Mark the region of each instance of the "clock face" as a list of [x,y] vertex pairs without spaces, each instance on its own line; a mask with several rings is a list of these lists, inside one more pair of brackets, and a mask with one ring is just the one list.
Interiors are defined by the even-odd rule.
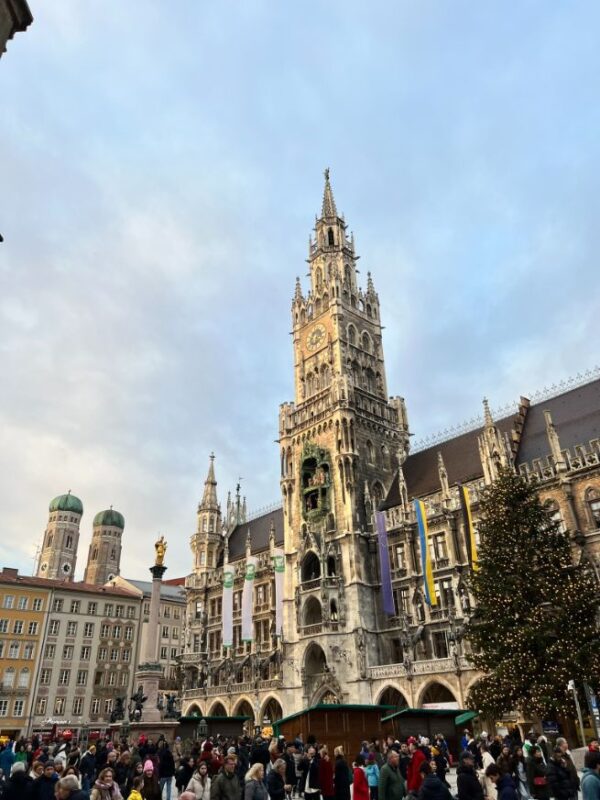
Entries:
[[48,565],[45,561],[41,566],[41,571],[43,572],[47,571],[48,567]]
[[65,574],[69,574],[71,571],[71,567],[69,563],[64,563],[62,567],[62,569]]
[[308,350],[313,351],[317,349],[325,341],[326,335],[326,331],[323,325],[316,325],[312,330],[307,336],[306,345]]

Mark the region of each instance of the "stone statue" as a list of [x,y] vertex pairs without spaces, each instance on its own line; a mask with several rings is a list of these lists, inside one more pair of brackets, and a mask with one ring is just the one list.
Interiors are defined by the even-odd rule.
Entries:
[[118,696],[115,700],[115,705],[113,710],[110,716],[110,722],[114,723],[120,720],[124,719],[124,698]]
[[165,554],[167,549],[167,543],[161,534],[161,538],[155,542],[155,549],[156,553],[155,564],[157,566],[163,566]]
[[175,719],[179,718],[179,712],[177,709],[177,696],[174,694],[166,694],[165,696],[167,701],[166,708],[165,718],[170,719]]
[[[139,685],[137,691],[131,698],[131,702],[129,705],[130,716],[133,716],[134,720],[140,721],[143,709],[143,705],[147,698],[143,693],[143,689],[142,685]],[[132,712],[132,704],[133,706],[133,715]]]

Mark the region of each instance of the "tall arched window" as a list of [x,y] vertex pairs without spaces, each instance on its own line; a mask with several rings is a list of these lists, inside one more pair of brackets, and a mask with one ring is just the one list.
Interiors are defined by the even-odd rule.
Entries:
[[362,347],[365,351],[370,353],[372,351],[372,347],[371,340],[369,335],[366,331],[362,333],[361,341]]
[[323,364],[321,368],[321,387],[324,388],[328,387],[330,384],[330,370],[328,364]]
[[371,441],[367,440],[366,444],[367,458],[369,463],[375,463],[375,452],[374,447]]
[[2,684],[3,688],[13,688],[15,679],[15,668],[10,667],[5,670],[3,675]]
[[586,499],[589,511],[590,521],[593,527],[600,528],[600,490],[595,488],[590,487],[586,492]]
[[29,684],[30,672],[28,668],[22,668],[19,674],[18,684],[18,688],[26,689],[29,688]]
[[332,228],[328,228],[328,245],[330,246],[334,246],[335,242],[334,235]]
[[347,334],[348,342],[351,346],[356,344],[356,337],[357,335],[355,327],[351,324],[348,327]]
[[320,291],[322,284],[322,271],[320,267],[317,267],[317,268],[315,272],[315,284],[318,291]]

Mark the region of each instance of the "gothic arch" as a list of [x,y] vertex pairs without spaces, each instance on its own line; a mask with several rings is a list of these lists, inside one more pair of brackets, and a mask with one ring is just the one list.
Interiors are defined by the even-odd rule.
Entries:
[[306,676],[311,677],[322,674],[327,666],[327,660],[324,652],[321,646],[314,642],[311,642],[305,650],[303,662]]
[[383,500],[385,496],[385,490],[380,481],[375,481],[373,485],[371,490],[371,494],[375,510],[378,509],[380,504]]
[[303,607],[302,614],[302,621],[305,626],[310,626],[320,624],[323,620],[323,613],[321,604],[315,596],[309,596],[307,599]]
[[361,346],[366,352],[371,353],[372,351],[372,341],[367,331],[363,331],[361,338]]
[[350,323],[347,328],[347,338],[349,345],[356,345],[357,333],[356,328]]
[[201,708],[199,704],[193,701],[186,709],[183,716],[197,716],[202,717],[203,713]]
[[249,717],[252,722],[255,716],[254,710],[251,702],[249,698],[244,696],[239,699],[232,712],[232,716],[245,716]]
[[585,493],[586,509],[591,527],[595,529],[600,527],[600,489],[591,486],[586,489]]
[[321,566],[320,561],[316,553],[312,550],[308,550],[301,563],[301,580],[303,583],[307,581],[315,580],[321,577]]
[[270,724],[283,718],[283,710],[281,704],[276,696],[269,696],[264,703],[261,712],[260,721],[268,719]]
[[458,701],[454,690],[448,682],[441,678],[437,678],[434,680],[428,681],[421,689],[416,707],[422,707],[426,703],[444,703],[448,702],[457,703]]
[[380,692],[376,700],[376,704],[393,706],[396,708],[401,708],[408,707],[408,702],[403,692],[399,688],[394,685],[386,685]]
[[208,716],[212,716],[225,717],[227,716],[227,712],[224,704],[220,701],[215,701],[211,707],[209,711]]

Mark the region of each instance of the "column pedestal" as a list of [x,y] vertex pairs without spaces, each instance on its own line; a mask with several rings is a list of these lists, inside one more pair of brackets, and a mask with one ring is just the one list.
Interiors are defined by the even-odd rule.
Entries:
[[152,576],[152,589],[148,627],[142,662],[138,667],[135,674],[136,688],[141,685],[146,699],[143,705],[141,723],[154,724],[161,721],[162,717],[161,712],[158,708],[159,681],[162,676],[162,669],[157,657],[160,628],[160,595],[162,578],[167,568],[162,565],[155,565],[150,568]]

